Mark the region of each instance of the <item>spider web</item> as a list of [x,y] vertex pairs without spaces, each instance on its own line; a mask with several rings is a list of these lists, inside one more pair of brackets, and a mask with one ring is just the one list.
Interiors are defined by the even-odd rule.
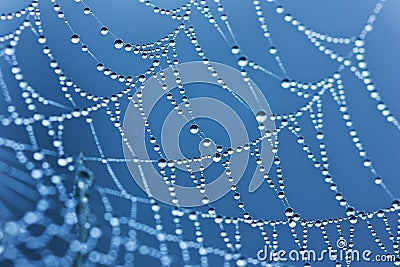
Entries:
[[[345,76],[350,73],[363,84],[387,128],[400,129],[400,125],[374,84],[365,57],[367,36],[371,33],[385,1],[378,1],[358,35],[346,37],[329,35],[310,28],[294,17],[277,1],[252,1],[254,12],[270,61],[266,64],[259,63],[241,50],[233,25],[221,1],[190,1],[177,8],[167,9],[149,1],[140,0],[141,7],[173,21],[178,26],[160,39],[146,44],[133,44],[125,41],[101,20],[86,1],[75,0],[72,6],[64,2],[34,0],[26,8],[0,16],[1,23],[15,22],[16,28],[0,37],[1,58],[0,85],[2,100],[0,150],[0,164],[2,191],[0,205],[0,261],[3,266],[127,266],[148,264],[154,266],[284,266],[284,262],[263,261],[257,258],[257,251],[265,246],[272,250],[301,250],[337,248],[337,240],[346,240],[344,251],[375,247],[374,254],[395,255],[399,265],[400,215],[395,189],[385,183],[395,177],[381,177],[360,137],[348,103]],[[210,70],[210,76],[214,73],[195,20],[195,15],[200,15],[216,30],[246,81],[254,72],[279,83],[273,90],[283,90],[301,100],[286,113],[276,113],[266,118],[275,122],[276,128],[269,136],[261,122],[253,128],[260,135],[237,149],[225,144],[219,148],[220,158],[213,163],[228,171],[230,155],[245,149],[250,151],[253,170],[266,178],[257,194],[272,194],[280,217],[266,216],[263,211],[252,209],[251,195],[246,192],[247,187],[232,185],[231,192],[221,200],[226,206],[205,201],[204,206],[192,209],[165,205],[126,181],[129,176],[125,166],[127,161],[137,164],[156,164],[162,155],[157,138],[157,121],[149,120],[149,146],[155,153],[153,159],[126,158],[111,151],[109,143],[121,144],[124,134],[122,128],[123,112],[130,101],[140,103],[137,93],[145,80],[153,75],[163,81],[163,77],[157,75],[164,67],[176,67],[185,56],[179,49],[186,45]],[[359,209],[341,189],[343,181],[332,170],[327,116],[324,111],[326,103],[335,104],[344,127],[351,137],[349,152],[360,156],[356,164],[363,165],[366,181],[382,189],[379,194],[391,199],[386,206],[366,211]],[[298,212],[286,191],[293,178],[286,174],[287,161],[282,134],[288,136],[298,144],[290,149],[301,151],[302,155],[315,168],[313,174],[324,181],[332,198],[340,208],[340,214],[318,219],[309,219]],[[291,78],[279,49],[275,44],[266,13],[271,8],[284,22],[306,38],[320,53],[340,67],[319,81],[303,82]],[[81,78],[69,75],[53,49],[43,19],[44,15],[56,16],[61,22],[57,27],[67,32],[71,42],[89,58],[85,63],[98,71],[97,76],[114,81],[113,94],[103,95],[101,90],[81,87],[76,81]],[[102,61],[95,45],[89,45],[91,39],[75,24],[73,11],[83,11],[86,20],[91,21],[117,53],[134,55],[141,72],[131,76],[123,74],[110,62]],[[32,65],[37,58],[18,49],[24,38],[33,38],[42,51],[48,68],[34,77]],[[268,137],[275,153],[271,171],[264,167],[257,141]],[[192,173],[189,164],[180,164],[178,158],[173,161],[186,168],[190,176],[181,175],[185,179],[191,179],[201,191],[210,173]],[[170,95],[168,101],[172,110],[177,103],[190,102],[190,87]],[[358,266],[349,259],[343,258],[330,263],[336,266]],[[171,179],[175,167],[166,166],[158,171]],[[339,46],[350,48],[347,54],[341,54]],[[37,79],[51,79],[48,85],[39,83]],[[20,54],[30,58],[29,64],[23,63]],[[234,92],[228,90],[228,98],[235,101]],[[308,266],[313,262],[306,260],[296,264]],[[199,135],[205,135],[207,129],[200,128]],[[305,130],[304,124],[310,126],[312,131]]]

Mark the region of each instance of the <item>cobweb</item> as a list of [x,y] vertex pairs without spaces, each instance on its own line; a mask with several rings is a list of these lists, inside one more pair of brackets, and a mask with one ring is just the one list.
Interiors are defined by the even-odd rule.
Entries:
[[[399,202],[396,198],[398,188],[390,188],[370,157],[357,130],[347,98],[347,89],[344,77],[350,73],[363,84],[387,128],[400,129],[400,125],[374,84],[366,59],[366,39],[373,29],[385,2],[379,0],[357,36],[334,36],[313,30],[288,12],[277,0],[252,1],[254,13],[245,15],[257,21],[259,28],[255,32],[262,35],[270,61],[265,64],[245,54],[235,36],[236,31],[220,0],[208,1],[191,0],[177,8],[168,9],[146,0],[139,0],[142,7],[174,21],[177,27],[160,39],[145,44],[132,44],[125,41],[106,25],[86,1],[76,0],[71,10],[83,11],[86,20],[94,22],[100,34],[113,40],[109,45],[119,53],[135,54],[135,64],[147,70],[131,76],[120,73],[113,62],[102,62],[96,51],[96,45],[85,44],[84,38],[90,39],[64,8],[65,2],[33,0],[26,8],[0,16],[1,23],[15,22],[17,28],[0,36],[1,67],[0,72],[1,106],[0,169],[1,174],[0,229],[0,266],[213,266],[283,266],[287,263],[257,258],[257,252],[265,247],[272,251],[296,249],[300,251],[315,249],[336,249],[341,240],[344,252],[369,247],[375,254],[394,255],[388,265],[399,264],[400,221]],[[229,158],[234,153],[249,150],[253,167],[265,180],[256,193],[273,195],[274,203],[263,202],[261,206],[278,210],[282,216],[268,216],[246,204],[251,198],[246,188],[232,183],[231,192],[222,199],[227,206],[205,202],[203,207],[193,208],[165,205],[126,181],[132,181],[126,169],[126,162],[158,165],[163,146],[156,137],[160,122],[148,120],[148,144],[155,154],[153,159],[124,158],[121,152],[110,151],[110,143],[120,146],[124,135],[122,126],[123,112],[130,101],[141,107],[137,92],[147,78],[158,75],[163,68],[177,66],[184,55],[179,49],[184,46],[210,69],[210,75],[217,76],[202,44],[208,42],[199,37],[196,23],[191,18],[200,14],[218,32],[245,81],[255,72],[279,83],[267,90],[282,90],[302,100],[301,105],[292,107],[287,113],[275,113],[267,118],[275,123],[276,129],[268,135],[263,125],[264,118],[254,118],[254,129],[259,136],[240,147],[220,146],[213,164],[229,172]],[[390,201],[379,209],[362,210],[350,201],[351,197],[340,190],[345,181],[334,174],[327,140],[325,102],[335,103],[342,124],[351,137],[351,148],[343,147],[347,152],[358,155],[361,160],[353,162],[369,171],[363,181],[381,188],[379,195],[387,195]],[[323,56],[340,67],[319,81],[305,82],[292,79],[269,28],[269,17],[264,14],[267,9],[272,10],[289,26],[304,36]],[[89,64],[98,71],[98,77],[115,81],[112,95],[103,95],[100,88],[85,88],[74,81],[81,79],[64,71],[63,62],[57,59],[57,51],[53,51],[42,19],[45,15],[58,17],[63,23],[56,26],[68,31],[71,42],[84,53]],[[309,219],[298,212],[286,191],[293,179],[324,180],[326,188],[313,187],[309,190],[328,192],[341,210],[327,217]],[[281,151],[281,135],[288,136],[298,144],[290,148],[300,152],[315,170],[312,177],[286,177],[287,155]],[[36,73],[40,80],[52,80],[48,86],[30,80],[32,68],[21,63],[20,54],[33,59],[28,64],[35,64],[36,56],[19,51],[19,44],[31,34],[40,46],[50,70]],[[208,179],[208,172],[194,173],[184,159],[169,159],[187,170],[186,175],[177,171],[172,163],[157,169],[162,177],[192,180],[200,191]],[[273,147],[274,157],[271,169],[264,167],[257,141],[267,137]],[[166,97],[176,113],[178,103],[189,103],[184,108],[190,110],[190,86]],[[323,262],[321,266],[358,266],[349,257]],[[202,137],[208,132],[198,124],[192,131]],[[318,264],[309,259],[289,264],[309,266]],[[347,47],[350,52],[342,54],[339,46]],[[234,93],[228,90],[230,98],[235,99]],[[69,148],[75,141],[79,148]],[[303,130],[310,125],[313,131]]]

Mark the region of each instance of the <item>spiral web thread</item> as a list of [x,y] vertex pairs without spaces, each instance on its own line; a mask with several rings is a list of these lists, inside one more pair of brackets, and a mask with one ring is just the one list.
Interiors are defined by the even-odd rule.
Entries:
[[[97,21],[102,35],[111,35],[115,40],[114,47],[122,52],[132,52],[154,63],[145,73],[135,76],[125,76],[116,72],[100,61],[85,43],[63,10],[61,4],[51,0],[56,17],[64,21],[71,33],[71,40],[93,59],[100,73],[120,83],[126,88],[111,96],[97,96],[84,91],[65,73],[46,42],[46,30],[42,27],[39,0],[34,0],[29,6],[16,12],[1,15],[0,20],[22,20],[16,31],[0,36],[0,56],[10,69],[0,71],[0,86],[5,110],[0,117],[3,128],[13,127],[26,132],[29,142],[25,143],[0,136],[1,160],[0,169],[8,184],[10,192],[34,203],[33,209],[21,211],[17,218],[13,218],[14,211],[6,204],[13,200],[2,198],[0,229],[0,264],[23,266],[83,265],[92,266],[99,264],[112,266],[136,263],[138,257],[153,258],[160,266],[244,266],[248,265],[277,266],[282,264],[258,260],[256,256],[243,253],[242,235],[252,233],[272,249],[285,248],[285,244],[278,242],[280,231],[289,230],[298,249],[309,249],[307,241],[309,229],[318,228],[328,248],[336,246],[336,235],[347,242],[346,250],[351,251],[356,245],[352,242],[358,225],[367,226],[382,253],[396,255],[398,266],[400,231],[399,202],[380,176],[368,156],[355,129],[346,101],[346,94],[341,72],[348,69],[362,82],[385,120],[400,131],[400,124],[384,102],[373,83],[364,57],[366,36],[373,30],[373,25],[385,2],[379,0],[358,36],[338,37],[314,31],[289,14],[277,1],[267,0],[266,4],[277,12],[290,27],[295,27],[322,53],[341,66],[330,76],[314,83],[303,83],[291,80],[275,47],[260,1],[253,1],[254,9],[261,28],[281,73],[275,73],[242,54],[221,2],[217,0],[211,2],[192,0],[177,9],[164,9],[148,1],[138,1],[158,14],[167,16],[183,23],[163,38],[150,44],[131,44],[123,41],[107,28],[84,1],[75,0],[77,7]],[[234,200],[242,211],[242,216],[234,217],[217,210],[205,200],[208,210],[204,211],[161,205],[150,196],[140,197],[128,192],[123,186],[115,170],[127,161],[143,164],[157,163],[159,159],[129,159],[108,157],[103,150],[102,141],[97,134],[98,125],[91,114],[105,111],[111,120],[110,128],[115,127],[122,136],[120,102],[132,101],[140,108],[140,95],[132,96],[146,79],[161,70],[160,64],[165,62],[172,67],[180,63],[174,40],[180,34],[187,35],[199,57],[218,79],[196,35],[195,25],[191,25],[190,16],[193,12],[200,12],[215,28],[231,48],[246,82],[248,69],[258,70],[280,81],[282,88],[308,100],[308,104],[289,114],[275,114],[269,117],[278,127],[271,134],[260,125],[261,137],[246,144],[240,149],[219,149],[223,158],[228,159],[230,154],[248,148],[256,159],[259,154],[257,143],[261,138],[268,138],[274,147],[275,156],[271,173],[275,171],[278,178],[275,183],[262,165],[262,158],[257,161],[258,169],[265,179],[262,190],[272,190],[283,203],[287,220],[268,220],[264,218],[253,218],[233,185]],[[322,95],[330,95],[336,103],[365,167],[376,177],[374,181],[393,201],[392,206],[373,211],[364,212],[351,207],[330,174],[327,151],[324,144]],[[290,132],[327,183],[339,205],[345,207],[346,215],[340,218],[310,221],[293,212],[284,190],[285,186],[279,155],[279,134],[283,131]],[[69,106],[43,96],[25,79],[16,54],[20,36],[25,31],[33,32],[47,57]],[[64,123],[69,120],[85,120],[100,156],[69,155],[63,144]],[[95,171],[93,175],[85,166],[85,161],[106,166],[108,176],[115,185],[114,189],[97,184],[93,187],[84,178],[100,175]],[[318,149],[314,152],[307,144],[308,140],[302,135],[299,119],[308,116],[314,126]],[[217,225],[223,246],[215,245],[206,238],[208,225]],[[39,128],[46,129],[53,149],[46,149],[37,139]],[[343,56],[328,47],[335,44],[344,44],[353,48],[349,54]],[[104,213],[88,209],[88,203],[95,197],[100,198]],[[10,88],[3,76],[5,72],[11,72],[19,87]],[[140,213],[143,209],[151,212],[154,219],[152,223],[141,222]],[[55,115],[41,111],[44,106],[54,106],[59,112]],[[113,204],[115,200],[128,203],[128,212]],[[74,192],[70,191],[67,179],[75,174]],[[25,102],[16,104],[12,96],[16,90]],[[351,266],[350,259],[342,259],[335,266]],[[189,104],[184,114],[189,114],[188,120],[194,119]],[[187,98],[184,89],[175,103]],[[163,223],[168,220],[172,221],[173,229],[168,229]],[[375,229],[383,224],[386,232],[378,233]],[[30,115],[24,116],[18,112],[25,107]],[[221,161],[225,169],[229,171],[229,162]],[[151,238],[155,240],[155,246],[146,242]],[[196,183],[200,191],[204,180]],[[159,173],[166,173],[163,167]],[[148,128],[151,136],[151,123]],[[190,166],[186,160],[183,165]]]

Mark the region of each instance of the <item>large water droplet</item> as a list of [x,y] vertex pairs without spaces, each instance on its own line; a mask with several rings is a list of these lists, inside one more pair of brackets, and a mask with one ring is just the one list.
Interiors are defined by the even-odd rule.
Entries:
[[351,216],[355,215],[355,209],[353,207],[349,207],[348,209],[347,207],[346,214],[347,216]]
[[374,184],[380,185],[382,182],[382,178],[380,177],[376,177],[374,182],[376,183]]
[[190,126],[190,133],[195,134],[197,134],[199,132],[199,128],[198,125],[194,124]]
[[36,152],[33,154],[33,158],[38,161],[42,160],[44,158],[44,154],[40,152]]
[[241,67],[245,67],[248,63],[248,61],[246,57],[243,56],[239,58],[238,61],[238,65]]
[[142,74],[138,77],[139,82],[141,82],[142,83],[146,81],[146,76]]
[[266,121],[267,117],[267,115],[266,115],[265,111],[261,110],[262,111],[257,112],[256,116],[256,120],[260,123],[262,123],[262,122]]
[[63,157],[62,157],[58,159],[58,165],[61,166],[66,166],[68,163],[67,159]]
[[115,39],[114,46],[116,49],[121,49],[123,46],[123,41],[121,39],[117,39],[116,41]]
[[281,84],[282,88],[287,89],[290,87],[290,81],[287,79],[283,79],[285,80],[282,80]]
[[15,49],[11,46],[9,44],[9,47],[8,45],[4,51],[6,55],[10,56],[14,55],[15,51]]
[[293,209],[289,207],[289,209],[288,207],[285,211],[285,215],[288,217],[292,217],[294,214],[294,213]]
[[202,144],[204,147],[208,147],[212,144],[212,140],[209,138],[205,138],[204,140],[203,138]]
[[91,12],[90,8],[86,7],[87,8],[84,8],[83,12],[85,15],[89,15]]
[[213,161],[216,162],[217,162],[221,161],[222,157],[221,159],[221,154],[217,153],[215,153],[213,157]]
[[161,168],[165,168],[167,165],[167,161],[164,159],[160,159],[158,162],[158,166]]
[[109,32],[107,27],[103,26],[100,30],[100,33],[103,35],[107,35],[108,33]]
[[71,37],[71,42],[74,44],[76,44],[80,42],[80,38],[78,34],[73,34]]
[[205,195],[202,199],[202,203],[204,204],[208,204],[209,202],[209,198],[206,196]]
[[247,261],[245,259],[241,258],[239,258],[236,262],[237,266],[239,267],[243,267],[247,265]]
[[355,46],[360,47],[364,46],[365,42],[363,40],[359,39],[355,41]]
[[276,47],[270,47],[269,52],[271,55],[275,55],[277,52],[277,51]]

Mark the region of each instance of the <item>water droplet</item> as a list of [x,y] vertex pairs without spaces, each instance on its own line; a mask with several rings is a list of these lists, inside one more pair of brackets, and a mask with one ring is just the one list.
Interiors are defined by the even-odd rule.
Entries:
[[87,7],[83,9],[85,10],[83,11],[85,15],[89,15],[91,12],[90,8]]
[[189,220],[193,221],[197,220],[197,214],[195,212],[191,212],[189,215]]
[[349,207],[348,209],[347,207],[346,214],[348,216],[354,216],[355,214],[355,209],[353,207]]
[[68,163],[67,159],[62,157],[63,158],[59,158],[58,161],[58,165],[61,166],[66,166]]
[[161,207],[156,203],[154,203],[151,208],[153,208],[151,209],[155,212],[158,212],[159,211]]
[[38,41],[41,45],[42,44],[46,43],[46,37],[43,35],[42,35],[38,37]]
[[257,112],[256,116],[256,120],[260,123],[262,123],[262,122],[266,121],[267,117],[267,115],[266,115],[265,111],[261,110],[262,111]]
[[142,83],[146,81],[146,76],[142,74],[138,77],[139,82],[141,82]]
[[318,140],[322,140],[324,138],[324,134],[322,132],[318,132],[316,136],[316,137]]
[[221,161],[222,157],[221,159],[221,154],[217,153],[215,153],[213,157],[213,161],[216,162],[217,162]]
[[80,38],[78,34],[73,34],[71,37],[71,42],[74,44],[76,44],[80,42]]
[[210,146],[212,142],[210,138],[207,138],[203,139],[202,145],[205,147],[209,147]]
[[296,221],[292,220],[290,220],[289,223],[289,227],[291,228],[295,228],[296,226]]
[[397,199],[395,199],[394,201],[393,199],[392,206],[397,209],[398,208],[400,207],[400,201]]
[[372,163],[369,159],[364,160],[364,163],[363,163],[365,167],[369,167],[373,164]]
[[114,46],[116,49],[121,49],[123,46],[123,41],[121,39],[117,39],[116,41],[115,39]]
[[52,183],[57,184],[59,184],[62,180],[60,176],[56,175],[52,176],[51,179]]
[[109,32],[107,27],[103,26],[100,31],[101,34],[103,35],[107,35],[108,33]]
[[202,203],[204,204],[208,204],[209,202],[209,198],[206,196],[205,195],[202,199]]
[[293,209],[289,207],[289,209],[288,207],[285,211],[285,215],[288,217],[292,217],[294,214],[294,213]]
[[33,158],[38,161],[42,160],[44,158],[44,154],[40,152],[36,152],[33,154]]
[[243,267],[247,265],[247,261],[245,259],[241,258],[239,258],[236,262],[237,266],[239,267]]
[[38,169],[33,169],[31,172],[31,174],[32,178],[37,179],[39,179],[43,177],[43,173],[42,170]]
[[377,213],[377,217],[381,218],[384,217],[385,214],[383,210],[379,210]]
[[278,6],[276,9],[276,13],[281,14],[284,12],[284,8],[282,6]]
[[97,228],[98,227],[93,227],[90,231],[90,235],[94,238],[96,239],[100,237],[101,237],[102,233],[101,229]]
[[158,162],[158,166],[161,168],[165,168],[167,165],[167,161],[164,159],[160,159]]
[[9,45],[4,51],[6,55],[10,56],[14,55],[15,51],[15,49],[11,46]]
[[359,39],[355,41],[355,46],[360,47],[364,46],[364,41]]
[[28,225],[36,223],[38,219],[38,215],[34,212],[27,212],[24,217],[23,220],[24,218],[24,220]]
[[245,67],[248,63],[248,61],[246,57],[243,56],[239,58],[238,61],[238,65],[241,67]]
[[239,47],[235,45],[235,47],[234,45],[231,49],[232,54],[236,54],[235,55],[239,53],[240,51]]
[[288,79],[284,79],[283,81],[282,79],[281,86],[282,88],[287,89],[290,87],[290,81]]
[[194,124],[190,126],[190,133],[195,134],[197,134],[199,132],[199,128],[198,125]]

